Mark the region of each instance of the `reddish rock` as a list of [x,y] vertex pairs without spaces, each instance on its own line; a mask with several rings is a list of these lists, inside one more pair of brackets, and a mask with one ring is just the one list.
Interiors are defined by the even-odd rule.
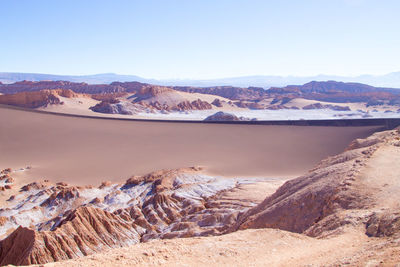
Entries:
[[198,99],[197,100],[190,102],[188,101],[180,102],[176,107],[172,107],[172,110],[186,111],[189,110],[203,110],[212,109],[212,106],[208,102]]
[[28,108],[34,108],[45,107],[49,105],[58,104],[62,104],[59,96],[70,98],[77,97],[79,95],[70,90],[58,89],[56,90],[44,90],[32,92],[22,92],[14,94],[6,95],[0,95],[0,104],[4,104]]
[[91,110],[95,112],[110,114],[115,114],[132,115],[133,113],[125,108],[121,103],[120,105],[120,101],[116,99],[107,99],[109,100],[104,100],[96,105],[89,108]]
[[235,102],[234,104],[239,107],[241,108],[256,109],[264,109],[264,107],[258,103],[254,102],[250,102],[238,101],[240,102]]
[[223,107],[222,102],[221,103],[220,99],[217,98],[215,99],[214,100],[211,104],[217,107]]
[[347,106],[343,106],[333,105],[329,104],[323,105],[320,103],[315,103],[313,104],[307,105],[303,107],[304,110],[319,109],[330,109],[338,111],[351,111],[351,109]]
[[3,169],[0,173],[1,174],[7,174],[12,172],[12,169],[10,168],[5,168],[7,169]]
[[49,262],[65,260],[95,253],[108,248],[127,246],[139,242],[140,236],[132,226],[132,222],[123,221],[120,217],[102,210],[88,207],[81,207],[67,215],[65,219],[61,221],[58,227],[53,231],[48,231],[38,232],[21,226],[5,239],[0,242],[0,265],[6,265],[10,264],[17,265],[42,264]]
[[11,177],[9,177],[4,181],[7,183],[14,183],[15,181],[15,179]]
[[239,118],[236,116],[232,114],[220,111],[221,112],[214,113],[216,114],[211,115],[204,119],[204,121],[239,121]]
[[28,184],[22,187],[21,186],[21,191],[23,191],[38,190],[46,188],[46,182],[34,182],[29,184]]
[[8,218],[3,216],[0,216],[0,227],[4,225],[5,225],[5,224],[8,220]]
[[110,181],[103,181],[99,187],[99,189],[103,189],[104,188],[112,185],[112,182]]

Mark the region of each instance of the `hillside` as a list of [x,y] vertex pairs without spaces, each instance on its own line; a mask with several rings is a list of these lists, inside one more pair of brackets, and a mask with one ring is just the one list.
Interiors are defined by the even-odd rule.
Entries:
[[4,104],[28,108],[33,108],[46,107],[49,105],[62,105],[65,103],[59,98],[90,98],[90,96],[76,93],[69,89],[56,89],[52,90],[28,91],[14,94],[10,94],[0,95],[0,104]]
[[[367,138],[354,140],[343,153],[325,159],[303,176],[286,182],[273,193],[279,182],[271,180],[222,178],[202,174],[199,168],[160,171],[142,176],[133,176],[122,184],[104,182],[98,187],[77,187],[62,183],[37,182],[23,186],[18,194],[9,198],[6,208],[0,209],[0,216],[4,216],[3,225],[11,229],[23,224],[0,243],[0,264],[38,264],[92,255],[67,263],[72,266],[84,263],[104,266],[120,262],[129,265],[141,265],[161,263],[172,264],[193,262],[200,252],[210,257],[201,259],[203,264],[211,263],[213,259],[227,264],[229,256],[234,256],[235,264],[242,264],[250,257],[256,265],[268,263],[280,265],[291,262],[297,265],[314,263],[320,265],[364,264],[375,262],[390,264],[400,257],[400,213],[397,163],[400,159],[400,129],[376,133]],[[264,201],[260,201],[261,188],[267,196]],[[179,237],[198,237],[181,241]],[[159,239],[177,239],[160,243]],[[93,254],[107,250],[107,254]],[[207,236],[199,240],[198,236]],[[136,245],[151,240],[155,241]],[[263,229],[255,231],[250,228]],[[209,250],[211,241],[213,249]]]
[[[110,114],[117,118],[121,115],[133,118],[141,118],[202,120],[219,111],[230,113],[238,117],[246,117],[250,119],[269,120],[276,118],[283,120],[289,117],[293,119],[332,119],[336,117],[345,118],[369,118],[374,117],[381,118],[396,117],[400,110],[400,89],[374,87],[364,84],[329,81],[325,82],[312,82],[302,85],[293,85],[281,88],[271,88],[267,90],[255,87],[244,88],[228,86],[206,87],[173,87],[153,85],[137,82],[114,82],[110,84],[96,84],[76,83],[61,81],[44,81],[36,82],[24,81],[11,84],[0,84],[0,92],[3,96],[1,103],[32,108],[40,108],[47,111],[80,115],[100,116],[100,114]],[[47,96],[46,100],[36,100],[32,98],[34,92],[47,90],[47,95],[52,94],[48,90],[69,90],[75,93],[85,95],[86,100],[79,100],[79,104],[69,101],[55,100],[53,96]],[[23,93],[30,93],[32,101],[38,101],[43,103],[23,104],[18,104],[16,99],[21,99]],[[56,107],[59,102],[64,102],[65,105]],[[312,110],[323,110],[323,112],[316,112]]]

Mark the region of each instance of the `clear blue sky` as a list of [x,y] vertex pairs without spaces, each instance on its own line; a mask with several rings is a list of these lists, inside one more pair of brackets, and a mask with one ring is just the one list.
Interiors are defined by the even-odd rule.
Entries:
[[0,0],[0,72],[28,72],[62,74],[89,74],[110,72],[137,75],[148,78],[215,78],[252,75],[313,75],[322,73],[342,75],[381,74],[400,70],[400,0],[202,0],[47,0]]

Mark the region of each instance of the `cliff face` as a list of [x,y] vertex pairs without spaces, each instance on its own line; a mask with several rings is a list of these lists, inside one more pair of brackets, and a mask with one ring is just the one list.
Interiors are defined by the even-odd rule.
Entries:
[[59,89],[54,90],[45,90],[30,92],[22,92],[14,94],[4,95],[0,95],[0,104],[4,104],[28,108],[32,108],[45,107],[49,105],[58,104],[63,104],[59,97],[60,96],[70,98],[79,97],[80,95],[75,93],[71,90]]

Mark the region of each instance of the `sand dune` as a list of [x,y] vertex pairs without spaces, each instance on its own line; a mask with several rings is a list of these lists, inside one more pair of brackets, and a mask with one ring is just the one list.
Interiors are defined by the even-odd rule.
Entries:
[[236,125],[129,121],[94,119],[35,113],[0,107],[0,168],[19,168],[29,165],[33,168],[25,173],[33,180],[45,178],[55,181],[64,181],[76,184],[98,184],[103,180],[121,181],[133,174],[142,174],[158,169],[175,168],[198,165],[204,166],[213,174],[232,176],[290,177],[302,174],[327,156],[339,153],[354,139],[367,136],[377,129],[377,127],[314,127],[290,126]]

